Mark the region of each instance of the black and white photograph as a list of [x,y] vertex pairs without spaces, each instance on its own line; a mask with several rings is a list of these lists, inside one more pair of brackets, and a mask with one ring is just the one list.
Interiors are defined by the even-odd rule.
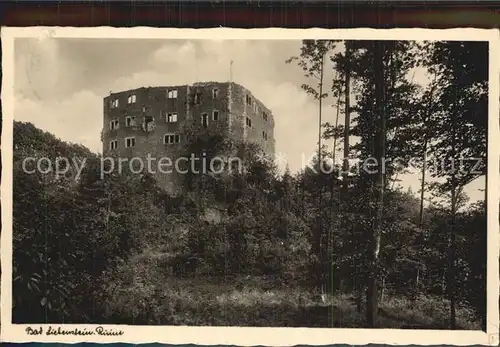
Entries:
[[[281,328],[280,335],[304,344],[309,330],[325,343],[360,341],[399,341],[458,342],[498,345],[498,242],[499,64],[498,33],[490,30],[366,30],[367,35],[331,30],[296,30],[294,34],[271,34],[223,35],[232,29],[191,31],[189,35],[162,29],[135,36],[134,29],[34,29],[16,36],[15,28],[2,35],[4,57],[2,155],[2,334],[26,341],[47,338],[111,342],[132,337],[153,343],[163,327],[184,327],[182,342],[202,341],[195,327],[224,328],[228,334],[243,334],[265,345],[262,330],[234,330],[230,328]],[[308,328],[301,340],[295,328]],[[219,334],[218,343],[234,341]]]

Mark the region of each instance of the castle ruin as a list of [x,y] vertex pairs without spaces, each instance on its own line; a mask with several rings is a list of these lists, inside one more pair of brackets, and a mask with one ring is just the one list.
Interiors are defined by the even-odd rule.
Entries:
[[[149,155],[153,158],[169,157],[174,158],[180,155],[186,144],[186,131],[191,127],[216,131],[233,140],[258,144],[267,155],[274,155],[275,150],[274,129],[274,118],[271,111],[248,90],[242,86],[232,82],[221,83],[217,82],[199,83],[189,85],[158,87],[145,87],[111,94],[104,99],[103,112],[103,127],[101,138],[103,145],[103,155],[124,158],[145,158]],[[178,193],[179,181],[174,174],[154,173],[157,180],[162,187],[172,194]]]

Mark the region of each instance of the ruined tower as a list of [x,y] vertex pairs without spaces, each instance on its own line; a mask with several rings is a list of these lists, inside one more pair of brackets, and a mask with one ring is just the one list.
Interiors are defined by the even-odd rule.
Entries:
[[[192,125],[196,125],[201,129],[209,129],[219,131],[234,140],[256,143],[269,155],[274,155],[275,150],[274,129],[274,119],[271,111],[248,90],[242,86],[231,82],[207,82],[190,85],[159,87],[145,87],[111,94],[104,99],[103,112],[103,127],[101,138],[103,145],[103,155],[125,158],[142,158],[145,164],[148,156],[158,159],[167,157],[171,159],[181,155],[186,143],[185,131]],[[178,190],[180,177],[174,172],[168,174],[152,171],[161,186],[174,195]]]

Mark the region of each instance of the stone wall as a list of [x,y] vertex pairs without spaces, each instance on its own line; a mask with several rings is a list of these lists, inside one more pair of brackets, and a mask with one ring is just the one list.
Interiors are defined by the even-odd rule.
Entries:
[[[180,177],[175,172],[173,164],[178,157],[182,152],[185,141],[183,134],[187,117],[186,107],[187,99],[187,86],[174,86],[172,87],[142,88],[111,95],[104,99],[105,110],[103,136],[103,152],[105,156],[113,156],[123,158],[141,158],[134,160],[134,168],[141,163],[147,168],[149,155],[152,170],[148,169],[167,190],[173,193],[180,187]],[[173,144],[164,144],[164,138],[165,134],[180,134],[180,142]],[[166,122],[166,113],[177,113],[177,122]],[[128,137],[135,137],[135,147],[125,148],[125,142]],[[135,125],[126,127],[126,116],[135,116]],[[168,90],[177,90],[177,99],[167,99]],[[119,121],[118,129],[110,130],[110,122],[113,118]],[[118,140],[118,147],[115,151],[109,148],[110,140]],[[163,166],[163,171],[170,169],[171,173],[161,172],[158,167],[159,162],[167,164],[171,162],[172,164]],[[136,102],[132,104],[127,104],[127,97],[136,94]],[[150,120],[154,121],[154,126],[148,130],[144,128],[145,122]],[[111,100],[119,99],[119,105],[115,108],[110,107]]]
[[[179,156],[185,153],[186,140],[185,133],[187,129],[203,130],[202,116],[206,113],[208,122],[206,129],[222,133],[237,141],[248,141],[257,143],[269,154],[274,154],[274,120],[271,112],[245,88],[235,83],[208,82],[181,86],[141,88],[112,94],[104,99],[104,111],[102,136],[104,156],[111,156],[131,159],[135,157],[136,166],[141,163],[147,167],[149,155],[152,171],[161,186],[174,195],[178,194],[182,185],[182,174],[176,173],[173,165]],[[164,144],[164,134],[179,134],[180,143]],[[172,163],[168,168],[175,172],[162,173],[157,170],[160,159],[165,163]],[[167,122],[165,115],[173,112],[177,113],[177,122]],[[135,147],[125,148],[126,138],[135,137]],[[166,96],[170,90],[177,90],[177,99],[170,99]],[[135,125],[126,126],[126,117],[135,116]],[[110,120],[118,120],[118,128],[114,130],[110,129]],[[118,147],[112,151],[109,147],[111,140],[118,140]],[[130,95],[135,95],[135,103],[127,103]],[[148,128],[144,122],[154,121],[154,126]],[[118,107],[110,107],[113,100],[118,100]],[[247,95],[252,99],[251,105],[247,105]],[[214,111],[218,112],[218,117],[214,120]],[[247,123],[247,118],[251,120],[251,127]],[[214,89],[218,91],[214,98]],[[267,120],[263,117],[264,112],[267,116]]]
[[[239,127],[243,127],[243,131],[237,133],[237,136],[241,136],[246,141],[258,144],[269,155],[274,155],[275,151],[274,134],[274,119],[271,111],[247,89],[242,86],[235,84],[235,90],[232,104],[236,106],[234,113],[240,115],[237,122]],[[251,122],[249,127],[245,118],[248,118]],[[250,105],[247,101],[247,96],[250,97]]]

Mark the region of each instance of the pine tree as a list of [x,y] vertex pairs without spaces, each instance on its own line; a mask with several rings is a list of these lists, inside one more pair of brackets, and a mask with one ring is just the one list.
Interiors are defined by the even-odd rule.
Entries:
[[[292,57],[287,60],[286,63],[297,61],[298,66],[301,67],[306,77],[313,79],[316,83],[312,85],[304,84],[301,86],[304,91],[315,98],[318,102],[318,152],[317,156],[320,178],[323,166],[322,147],[322,111],[323,101],[329,94],[324,92],[324,83],[325,65],[327,57],[335,47],[335,42],[327,40],[304,40],[302,44],[300,57]],[[314,271],[317,275],[318,286],[324,294],[327,284],[327,269],[325,266],[327,263],[327,241],[324,232],[322,207],[323,203],[323,187],[319,187],[318,192],[318,208],[319,208],[317,228],[313,243],[313,253],[319,257],[318,266]]]
[[450,301],[450,329],[456,329],[456,305],[457,301],[456,286],[457,271],[456,246],[456,220],[458,208],[458,196],[463,187],[476,178],[486,174],[488,107],[488,54],[487,43],[479,42],[445,42],[441,41],[428,45],[432,51],[432,55],[425,63],[429,70],[435,73],[437,77],[437,87],[440,112],[436,113],[430,120],[433,131],[431,148],[434,155],[434,160],[438,160],[443,166],[432,172],[433,177],[445,178],[445,183],[441,185],[440,190],[451,192],[450,210],[448,259],[448,297]]

